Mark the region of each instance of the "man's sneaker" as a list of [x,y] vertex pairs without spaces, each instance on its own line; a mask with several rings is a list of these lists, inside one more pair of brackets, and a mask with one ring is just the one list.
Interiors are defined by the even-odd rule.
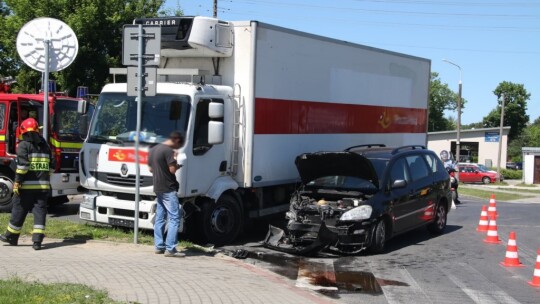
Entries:
[[166,252],[165,250],[164,256],[167,257],[185,257],[185,254],[177,251],[171,251],[167,250]]
[[3,234],[0,234],[0,241],[7,243],[8,243],[13,246],[17,246],[18,244],[18,240],[13,238],[11,238]]
[[36,250],[40,250],[41,248],[41,242],[34,242],[32,246],[33,249]]
[[157,249],[153,252],[156,254],[164,254],[165,253],[165,249]]

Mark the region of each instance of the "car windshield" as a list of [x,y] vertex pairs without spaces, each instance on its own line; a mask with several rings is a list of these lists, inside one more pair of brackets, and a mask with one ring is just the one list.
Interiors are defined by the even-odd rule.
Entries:
[[480,172],[485,172],[490,171],[483,165],[478,165],[477,167]]
[[482,172],[486,172],[490,170],[485,166],[483,165],[478,165],[478,171]]
[[[128,142],[134,142],[136,133],[137,111],[137,104],[134,97],[130,97],[123,93],[103,93],[100,96],[90,129],[88,141],[97,143],[108,142],[112,142],[120,144]],[[168,137],[171,131],[179,131],[183,133],[186,131],[190,112],[190,97],[186,95],[180,95],[164,94],[151,97],[144,97],[142,102],[141,121],[141,132],[138,140],[142,143],[157,143],[165,141]]]
[[52,131],[57,135],[59,140],[64,141],[80,142],[84,141],[86,134],[80,134],[84,131],[84,127],[80,124],[87,120],[88,120],[92,117],[94,110],[94,106],[90,104],[88,112],[84,115],[77,113],[78,102],[77,100],[61,99],[57,99],[54,105],[54,113],[52,127]]
[[357,177],[345,176],[324,176],[316,179],[308,183],[307,182],[307,186],[322,188],[334,189],[341,190],[353,190],[362,191],[371,190],[375,191],[377,188],[370,182],[366,180]]

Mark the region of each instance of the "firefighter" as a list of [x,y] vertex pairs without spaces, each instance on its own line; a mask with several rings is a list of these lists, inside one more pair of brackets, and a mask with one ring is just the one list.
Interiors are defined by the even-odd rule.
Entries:
[[14,196],[14,203],[6,233],[0,236],[0,241],[6,242],[16,247],[21,231],[22,227],[28,213],[32,212],[34,216],[34,224],[32,233],[33,249],[40,250],[44,236],[47,208],[47,202],[50,195],[50,175],[55,167],[55,161],[50,149],[46,141],[39,133],[39,126],[37,121],[33,118],[28,118],[21,123],[20,129],[22,136],[22,141],[19,143],[17,151],[17,166],[15,180],[13,187]]

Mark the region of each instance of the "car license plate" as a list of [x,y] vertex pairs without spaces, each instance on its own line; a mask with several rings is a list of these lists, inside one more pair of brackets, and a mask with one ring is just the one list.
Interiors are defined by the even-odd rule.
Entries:
[[113,218],[109,218],[109,224],[113,226],[119,226],[133,228],[134,226],[134,221],[132,220],[123,219]]

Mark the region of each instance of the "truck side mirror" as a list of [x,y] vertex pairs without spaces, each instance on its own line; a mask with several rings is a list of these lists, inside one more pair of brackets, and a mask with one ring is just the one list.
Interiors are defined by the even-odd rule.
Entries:
[[208,126],[208,144],[212,145],[216,144],[220,144],[224,142],[224,126],[223,122],[217,121],[209,121]]
[[77,111],[79,114],[84,115],[87,113],[89,105],[88,106],[88,101],[85,99],[80,99],[78,102],[78,106]]
[[209,105],[208,114],[210,119],[220,119],[224,117],[224,105],[223,103],[215,102],[210,102]]

